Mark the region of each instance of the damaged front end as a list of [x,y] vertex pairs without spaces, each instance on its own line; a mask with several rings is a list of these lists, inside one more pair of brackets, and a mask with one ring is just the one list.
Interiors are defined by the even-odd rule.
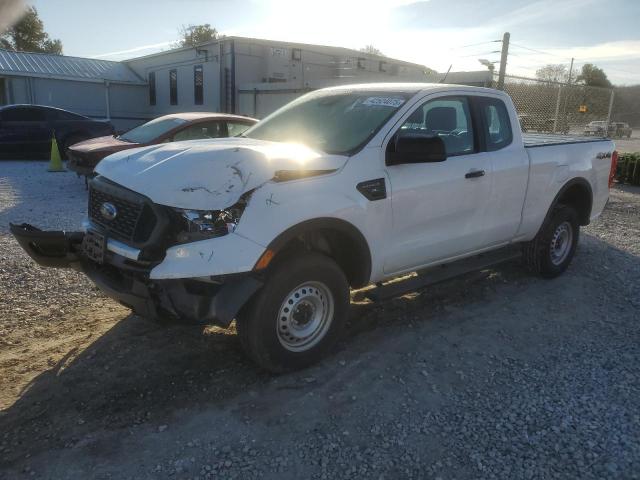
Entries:
[[227,328],[240,309],[263,284],[251,271],[240,274],[205,276],[194,278],[152,278],[151,271],[162,262],[168,248],[187,243],[224,236],[234,231],[245,204],[248,194],[232,208],[222,211],[201,212],[185,211],[155,204],[150,199],[100,177],[90,182],[89,199],[89,218],[84,231],[75,232],[55,231],[43,231],[29,224],[10,224],[10,230],[24,250],[39,264],[46,267],[73,268],[86,274],[105,294],[133,310],[136,314],[153,319],[167,317],[194,324],[215,324]]

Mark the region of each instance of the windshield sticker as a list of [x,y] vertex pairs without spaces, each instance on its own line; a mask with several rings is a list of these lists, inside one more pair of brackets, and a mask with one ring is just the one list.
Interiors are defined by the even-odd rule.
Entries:
[[405,101],[405,99],[397,97],[381,97],[378,96],[374,97],[370,97],[366,99],[363,103],[363,105],[370,106],[381,106],[392,107],[396,108],[402,105]]

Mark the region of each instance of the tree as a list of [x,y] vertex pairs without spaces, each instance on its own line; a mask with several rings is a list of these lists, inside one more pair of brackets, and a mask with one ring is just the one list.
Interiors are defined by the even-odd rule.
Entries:
[[576,78],[577,82],[581,83],[587,86],[601,87],[605,87],[609,88],[613,86],[612,85],[604,71],[592,64],[586,64],[582,66],[581,74]]
[[16,51],[62,54],[62,42],[58,39],[51,39],[48,34],[44,31],[44,25],[42,21],[39,17],[35,7],[29,7],[21,19],[0,36],[0,46],[3,48]]
[[566,65],[560,64],[549,64],[537,70],[536,71],[536,77],[540,80],[546,82],[555,82],[566,83],[568,80],[568,70]]
[[365,53],[380,56],[384,56],[384,55],[379,49],[374,46],[370,44],[360,49],[360,51]]
[[212,28],[210,24],[194,25],[191,24],[186,26],[182,26],[179,31],[181,39],[178,41],[177,46],[182,47],[194,46],[205,43],[218,38],[218,33],[216,29]]

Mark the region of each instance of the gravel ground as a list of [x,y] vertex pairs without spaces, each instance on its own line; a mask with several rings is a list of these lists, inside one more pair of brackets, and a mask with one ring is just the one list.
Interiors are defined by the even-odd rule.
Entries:
[[43,174],[43,163],[1,163],[0,169],[0,478],[497,478],[640,478],[640,296],[640,188],[616,187],[603,217],[584,230],[575,260],[563,277],[549,281],[527,275],[517,262],[467,276],[381,304],[353,303],[345,337],[331,357],[303,372],[276,377],[257,371],[241,354],[233,330],[157,326],[136,316],[97,293],[80,274],[36,268],[6,233],[7,221],[29,221],[42,225],[72,227],[80,223],[84,209],[84,186],[70,174]]
[[615,142],[617,150],[622,153],[627,153],[640,152],[640,132],[634,131],[631,138],[617,139],[612,140]]

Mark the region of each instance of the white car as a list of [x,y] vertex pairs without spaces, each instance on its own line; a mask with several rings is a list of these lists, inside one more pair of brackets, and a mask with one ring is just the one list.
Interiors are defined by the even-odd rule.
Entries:
[[44,232],[26,224],[11,226],[15,237],[39,264],[82,269],[102,290],[142,316],[168,316],[191,322],[227,326],[235,319],[240,340],[249,355],[262,367],[276,372],[304,367],[316,361],[335,341],[346,318],[352,289],[377,284],[367,295],[379,298],[400,293],[403,283],[380,283],[409,272],[421,272],[403,288],[414,289],[446,277],[439,265],[450,264],[453,274],[483,267],[521,252],[529,268],[545,277],[556,277],[568,267],[578,243],[579,229],[597,217],[604,209],[616,160],[613,142],[601,139],[521,134],[517,115],[509,96],[497,90],[441,84],[365,84],[323,89],[298,98],[236,138],[169,143],[115,153],[101,162],[90,185],[89,217],[83,232]]

